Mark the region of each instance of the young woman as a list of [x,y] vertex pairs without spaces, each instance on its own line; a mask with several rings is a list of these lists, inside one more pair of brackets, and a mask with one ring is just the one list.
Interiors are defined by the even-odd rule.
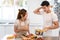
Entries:
[[18,14],[17,19],[14,25],[14,32],[16,33],[17,37],[17,38],[21,38],[28,33],[29,33],[29,20],[27,18],[28,15],[26,10],[25,9],[21,9],[20,11],[20,8]]

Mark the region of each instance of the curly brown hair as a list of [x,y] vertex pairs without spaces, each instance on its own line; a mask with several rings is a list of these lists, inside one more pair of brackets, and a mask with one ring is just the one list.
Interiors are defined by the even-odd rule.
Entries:
[[27,10],[23,9],[19,10],[21,9],[17,10],[19,11],[17,17],[17,19],[20,19],[26,15]]

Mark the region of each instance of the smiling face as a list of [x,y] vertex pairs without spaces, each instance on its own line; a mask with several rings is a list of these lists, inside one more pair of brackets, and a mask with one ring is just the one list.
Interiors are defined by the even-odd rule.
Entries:
[[42,6],[42,9],[46,12],[50,10],[49,6]]
[[50,10],[50,6],[49,8],[50,4],[48,1],[43,1],[41,4],[42,7],[45,12],[48,12],[46,11]]
[[25,15],[23,18],[25,20],[26,20],[28,16],[27,11]]

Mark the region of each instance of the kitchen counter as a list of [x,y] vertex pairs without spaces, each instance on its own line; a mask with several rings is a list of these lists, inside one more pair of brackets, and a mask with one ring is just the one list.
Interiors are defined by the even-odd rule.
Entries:
[[[13,34],[14,32],[14,24],[0,24],[0,32],[1,36],[0,34],[0,39],[6,35],[9,34]],[[30,32],[34,34],[35,33],[35,29],[38,28],[40,28],[41,25],[39,24],[30,24]],[[57,37],[59,36],[59,29],[55,29],[55,31],[54,29],[52,33],[54,34],[50,36]],[[8,30],[9,30],[9,31],[8,32]]]
[[[50,37],[49,39],[55,40],[59,40],[59,37]],[[0,40],[7,40],[7,37],[10,35],[7,35],[5,36]],[[49,37],[44,37],[43,36],[44,40],[47,40],[45,39]],[[20,38],[17,39],[20,40]],[[13,40],[15,40],[14,38]]]

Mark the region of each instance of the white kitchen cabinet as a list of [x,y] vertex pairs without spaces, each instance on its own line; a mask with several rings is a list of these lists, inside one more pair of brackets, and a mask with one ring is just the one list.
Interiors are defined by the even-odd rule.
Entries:
[[14,26],[12,25],[0,25],[0,39],[4,37],[5,35],[14,34]]
[[4,27],[5,29],[5,35],[9,34],[13,34],[14,32],[14,27],[15,26],[12,25]]
[[5,35],[5,31],[4,27],[0,26],[0,39]]

